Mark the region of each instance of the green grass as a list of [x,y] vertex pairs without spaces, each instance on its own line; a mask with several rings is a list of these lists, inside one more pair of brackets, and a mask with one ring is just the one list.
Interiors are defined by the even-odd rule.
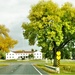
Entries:
[[0,67],[4,66],[8,66],[10,64],[0,64]]
[[56,73],[56,72],[45,67],[45,63],[46,64],[50,66],[52,66],[52,63],[51,65],[50,61],[47,63],[44,62],[43,64],[39,64],[39,62],[36,66],[48,72],[49,74],[54,75],[75,75],[75,60],[61,60],[60,65],[60,74]]

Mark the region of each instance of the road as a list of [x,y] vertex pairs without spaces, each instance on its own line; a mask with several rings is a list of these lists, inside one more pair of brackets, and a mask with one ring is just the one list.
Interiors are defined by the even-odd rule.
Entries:
[[38,69],[30,63],[20,63],[18,64],[13,64],[15,65],[12,64],[8,66],[4,67],[0,67],[0,75],[48,75],[46,72],[40,69]]

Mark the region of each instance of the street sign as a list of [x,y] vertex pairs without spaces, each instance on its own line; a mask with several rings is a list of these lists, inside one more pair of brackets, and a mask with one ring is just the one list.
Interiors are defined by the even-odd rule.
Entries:
[[62,52],[58,51],[56,52],[56,56],[58,67],[60,65],[61,53]]
[[62,52],[58,51],[56,53],[58,56],[62,54],[60,53]]
[[61,58],[61,56],[56,56],[57,60],[60,60]]

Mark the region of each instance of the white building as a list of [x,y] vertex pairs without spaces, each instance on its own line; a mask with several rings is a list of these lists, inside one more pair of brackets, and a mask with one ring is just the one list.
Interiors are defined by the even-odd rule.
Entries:
[[6,53],[6,60],[17,59],[28,59],[28,57],[31,53],[32,55],[33,53],[34,59],[42,59],[42,52],[38,51],[33,52],[31,51],[11,51],[13,52]]
[[33,53],[34,57],[34,59],[42,59],[42,53],[43,52],[37,51]]

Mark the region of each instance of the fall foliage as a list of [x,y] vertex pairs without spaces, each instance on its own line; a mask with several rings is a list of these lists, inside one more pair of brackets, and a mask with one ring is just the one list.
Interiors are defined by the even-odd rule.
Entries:
[[13,48],[15,44],[19,43],[16,41],[18,40],[14,40],[9,36],[8,32],[9,34],[9,29],[7,29],[4,25],[0,25],[0,51],[7,52],[9,52],[11,48]]

